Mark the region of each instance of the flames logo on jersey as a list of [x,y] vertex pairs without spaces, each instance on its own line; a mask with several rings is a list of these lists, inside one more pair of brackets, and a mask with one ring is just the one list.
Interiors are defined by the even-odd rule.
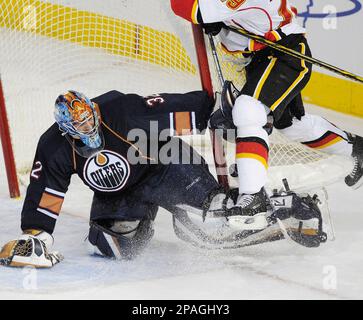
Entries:
[[221,0],[221,1],[226,3],[227,7],[233,10],[235,10],[239,8],[242,4],[246,2],[246,0]]
[[88,160],[85,165],[83,174],[84,178],[89,185],[93,188],[100,191],[105,192],[113,192],[121,190],[125,185],[130,175],[130,168],[129,164],[125,158],[118,154],[112,151],[104,150]]

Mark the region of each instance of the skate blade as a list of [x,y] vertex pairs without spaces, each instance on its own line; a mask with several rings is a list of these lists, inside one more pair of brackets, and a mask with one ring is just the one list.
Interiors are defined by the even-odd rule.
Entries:
[[261,230],[265,229],[268,225],[268,223],[266,217],[266,213],[260,213],[254,216],[232,216],[228,217],[229,224],[230,226],[239,230]]

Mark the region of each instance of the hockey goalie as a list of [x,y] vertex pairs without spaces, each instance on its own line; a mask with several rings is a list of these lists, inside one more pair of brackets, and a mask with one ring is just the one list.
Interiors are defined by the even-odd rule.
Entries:
[[[304,246],[315,247],[326,240],[317,196],[299,195],[288,189],[270,194],[265,191],[267,221],[261,229],[260,217],[252,206],[242,211],[236,205],[238,190],[224,191],[217,182],[203,159],[194,149],[177,137],[183,133],[203,132],[207,127],[214,103],[205,91],[198,91],[181,94],[161,94],[148,97],[111,91],[93,99],[75,91],[70,91],[57,97],[55,105],[55,123],[40,137],[21,216],[22,235],[4,245],[0,253],[0,264],[13,267],[32,266],[48,269],[63,260],[62,254],[52,251],[53,240],[52,236],[72,175],[77,174],[94,193],[90,216],[90,224],[88,240],[94,254],[116,259],[131,259],[140,253],[150,241],[154,234],[153,223],[159,207],[166,208],[173,216],[175,233],[182,239],[200,247],[215,248],[234,248],[289,237]],[[165,139],[160,138],[162,132],[166,132]],[[142,134],[131,135],[134,130]]]

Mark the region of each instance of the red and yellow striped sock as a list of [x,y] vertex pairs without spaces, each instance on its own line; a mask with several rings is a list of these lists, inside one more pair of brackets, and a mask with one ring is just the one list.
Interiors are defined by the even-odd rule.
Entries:
[[269,148],[267,144],[263,139],[256,137],[249,137],[247,138],[237,138],[236,143],[236,159],[240,159],[245,158],[254,159],[262,163],[266,170],[268,169],[268,162]]

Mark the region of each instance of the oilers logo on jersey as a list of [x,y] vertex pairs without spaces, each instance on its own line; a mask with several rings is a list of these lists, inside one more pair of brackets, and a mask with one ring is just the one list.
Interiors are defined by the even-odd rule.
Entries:
[[121,190],[125,185],[130,175],[130,166],[128,162],[125,158],[118,154],[112,151],[104,150],[88,160],[85,165],[83,174],[84,178],[89,185],[93,188],[100,191],[105,192],[112,192]]

